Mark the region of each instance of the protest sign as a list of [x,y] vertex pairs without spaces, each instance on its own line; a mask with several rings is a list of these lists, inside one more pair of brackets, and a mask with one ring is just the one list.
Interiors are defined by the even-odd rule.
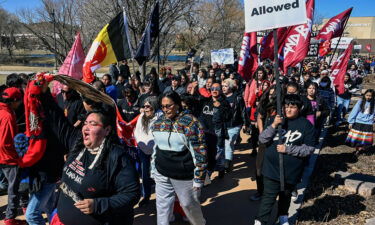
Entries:
[[306,5],[304,0],[266,0],[268,1],[260,0],[244,0],[245,16],[245,32],[251,32],[290,26],[299,24],[303,24],[307,22],[306,9]]
[[234,53],[233,48],[229,48],[227,49],[211,50],[211,61],[212,63],[216,62],[219,64],[234,64]]

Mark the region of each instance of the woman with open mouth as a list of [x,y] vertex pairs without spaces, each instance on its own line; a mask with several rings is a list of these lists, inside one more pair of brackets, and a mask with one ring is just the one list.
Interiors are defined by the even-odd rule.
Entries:
[[83,124],[82,129],[77,129],[70,125],[52,98],[51,94],[47,92],[48,86],[43,87],[44,94],[40,97],[46,114],[46,119],[51,125],[52,130],[63,145],[69,150],[67,159],[64,166],[60,187],[60,193],[56,209],[50,224],[81,225],[95,225],[103,224],[107,225],[122,224],[130,225],[133,224],[133,207],[138,201],[140,196],[139,185],[137,174],[133,165],[128,158],[123,146],[120,146],[115,126],[115,115],[107,109],[99,109],[89,112]]

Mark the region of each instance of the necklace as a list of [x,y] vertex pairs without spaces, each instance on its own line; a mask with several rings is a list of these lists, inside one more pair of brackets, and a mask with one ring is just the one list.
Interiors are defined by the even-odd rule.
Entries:
[[93,161],[89,167],[88,168],[88,169],[92,169],[95,165],[99,158],[104,147],[104,144],[106,139],[104,139],[99,147],[93,149],[85,148],[80,152],[76,159],[77,161],[81,161],[79,160],[81,159],[83,155],[86,150],[90,152],[92,154],[96,155]]

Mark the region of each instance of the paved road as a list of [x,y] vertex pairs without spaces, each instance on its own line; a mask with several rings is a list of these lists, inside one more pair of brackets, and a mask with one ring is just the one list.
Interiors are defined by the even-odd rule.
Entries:
[[[254,177],[255,171],[254,165],[255,163],[255,158],[250,156],[251,150],[247,149],[249,147],[244,142],[248,137],[242,134],[243,139],[243,143],[238,146],[234,156],[234,170],[221,179],[217,178],[217,173],[212,174],[212,184],[206,187],[202,190],[203,210],[204,215],[207,221],[207,225],[247,225],[251,224],[256,214],[259,202],[253,202],[249,200],[249,196],[255,192],[256,187],[256,183],[249,178]],[[135,209],[135,218],[134,225],[155,225],[156,223],[155,195],[152,195],[150,204],[145,207]],[[0,208],[1,212],[5,212],[6,202],[6,196],[0,196]],[[189,223],[183,221],[177,217],[175,222],[170,225],[188,225]],[[0,219],[4,219],[4,213],[1,213]],[[20,215],[19,219],[24,219],[24,217]],[[3,224],[1,220],[0,224]]]

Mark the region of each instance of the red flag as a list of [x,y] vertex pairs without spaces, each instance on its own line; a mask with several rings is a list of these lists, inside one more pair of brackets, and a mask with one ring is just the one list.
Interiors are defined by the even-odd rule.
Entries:
[[371,52],[371,46],[372,48],[371,44],[367,44],[366,47],[365,47],[368,52]]
[[[274,60],[274,44],[273,31],[272,31],[270,32],[260,40],[260,46],[261,44],[260,51],[260,56],[261,60],[268,59]],[[277,33],[278,45],[280,47],[284,41],[287,35],[287,29],[286,27],[282,27],[277,29]]]
[[258,62],[257,41],[257,37],[256,32],[253,32],[249,33],[245,33],[241,47],[240,57],[239,62],[238,68],[238,72],[247,82],[251,79],[253,74],[256,70],[258,66]]
[[322,57],[328,54],[329,52],[330,54],[331,48],[331,40],[327,40],[325,41],[324,41],[320,43],[319,44],[319,56]]
[[353,44],[350,44],[343,54],[340,55],[333,65],[331,69],[332,69],[332,73],[331,76],[332,76],[334,80],[333,82],[335,86],[338,91],[338,94],[343,94],[345,90],[344,83],[344,78],[347,71],[347,66],[352,52],[353,46]]
[[[75,41],[70,51],[64,61],[57,74],[61,74],[69,76],[79,80],[83,79],[82,78],[83,65],[85,57],[84,50],[83,50],[81,38],[80,33],[76,33],[78,34],[75,37]],[[52,92],[54,96],[60,93],[61,87],[62,85],[58,82],[54,82]]]
[[351,12],[353,8],[350,8],[345,11],[331,18],[323,27],[319,32],[316,38],[318,40],[331,40],[332,38],[339,37],[341,36],[343,32],[345,27],[344,27],[346,23],[350,16]]
[[314,13],[314,4],[315,6],[314,0],[309,0],[306,2],[307,18],[307,23],[290,27],[288,29],[287,35],[283,49],[283,56],[284,60],[283,65],[284,72],[286,72],[288,67],[292,67],[295,66],[305,58],[308,52],[310,44],[312,26],[312,22]]

